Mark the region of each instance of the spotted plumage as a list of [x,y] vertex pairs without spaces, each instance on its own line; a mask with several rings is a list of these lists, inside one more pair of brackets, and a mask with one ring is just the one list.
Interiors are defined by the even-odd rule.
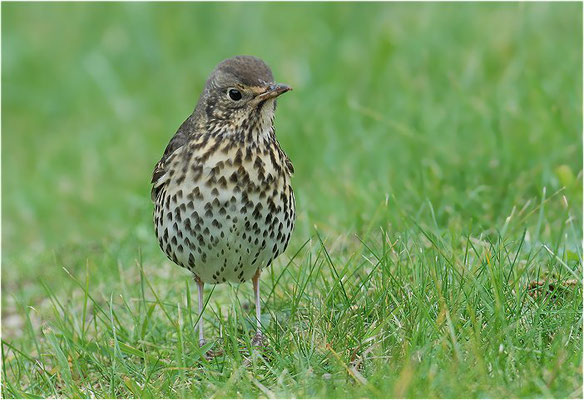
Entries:
[[[172,262],[189,269],[194,275],[199,287],[199,309],[201,305],[203,283],[242,282],[253,278],[254,284],[259,336],[259,273],[286,249],[294,227],[295,215],[295,202],[290,180],[294,170],[291,162],[276,139],[273,123],[277,96],[291,89],[285,85],[275,84],[270,68],[260,59],[249,56],[238,56],[221,62],[210,75],[195,109],[174,135],[153,172],[151,197],[155,204],[154,217],[155,232],[161,248]],[[203,340],[202,323],[199,337]]]

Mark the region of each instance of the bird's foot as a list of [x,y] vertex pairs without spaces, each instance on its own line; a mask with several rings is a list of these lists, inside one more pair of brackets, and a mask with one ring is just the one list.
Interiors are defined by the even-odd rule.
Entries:
[[[210,348],[203,354],[208,361],[216,357],[223,355],[223,350],[220,348],[216,349]],[[199,345],[201,349],[207,345],[207,341],[203,339],[199,340]]]
[[251,353],[244,357],[244,365],[248,366],[252,364],[256,359],[262,358],[269,361],[271,359],[270,354],[271,352],[268,346],[268,340],[259,332],[252,338],[251,342],[252,348],[250,349]]
[[260,332],[258,332],[253,338],[251,343],[253,347],[260,348],[265,348],[267,344],[267,341],[263,334]]

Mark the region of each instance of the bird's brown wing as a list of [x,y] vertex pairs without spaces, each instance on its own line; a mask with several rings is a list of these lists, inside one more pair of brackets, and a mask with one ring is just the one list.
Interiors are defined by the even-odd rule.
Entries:
[[151,198],[154,202],[161,188],[166,181],[164,178],[168,169],[168,163],[170,156],[187,143],[191,130],[191,117],[189,117],[180,127],[168,144],[161,159],[156,165],[154,169],[151,181],[153,185],[151,192]]

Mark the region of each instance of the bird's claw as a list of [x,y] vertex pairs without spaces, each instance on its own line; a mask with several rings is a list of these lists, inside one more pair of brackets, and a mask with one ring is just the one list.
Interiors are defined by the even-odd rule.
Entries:
[[263,335],[259,331],[253,338],[251,343],[253,347],[263,348],[266,347],[267,343],[267,341]]
[[[206,359],[209,361],[214,358],[220,356],[224,354],[223,350],[220,348],[216,349],[210,348],[204,353],[205,360]],[[203,339],[199,340],[199,345],[201,349],[207,345],[207,341]]]

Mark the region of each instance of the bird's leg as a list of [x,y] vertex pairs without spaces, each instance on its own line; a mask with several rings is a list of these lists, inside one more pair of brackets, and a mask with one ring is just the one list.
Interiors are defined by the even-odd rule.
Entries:
[[199,344],[201,347],[205,344],[203,328],[203,298],[204,284],[197,275],[195,276],[195,280],[197,284],[198,290],[198,304],[199,320],[198,324],[199,332]]
[[260,274],[260,270],[259,268],[253,278],[253,283],[255,298],[256,317],[257,335],[261,335],[261,310],[260,295],[259,282]]
[[255,297],[256,318],[257,330],[256,334],[251,343],[255,346],[264,346],[264,339],[261,330],[261,311],[260,296],[259,281],[261,270],[262,269],[258,269],[256,273],[252,279]]

